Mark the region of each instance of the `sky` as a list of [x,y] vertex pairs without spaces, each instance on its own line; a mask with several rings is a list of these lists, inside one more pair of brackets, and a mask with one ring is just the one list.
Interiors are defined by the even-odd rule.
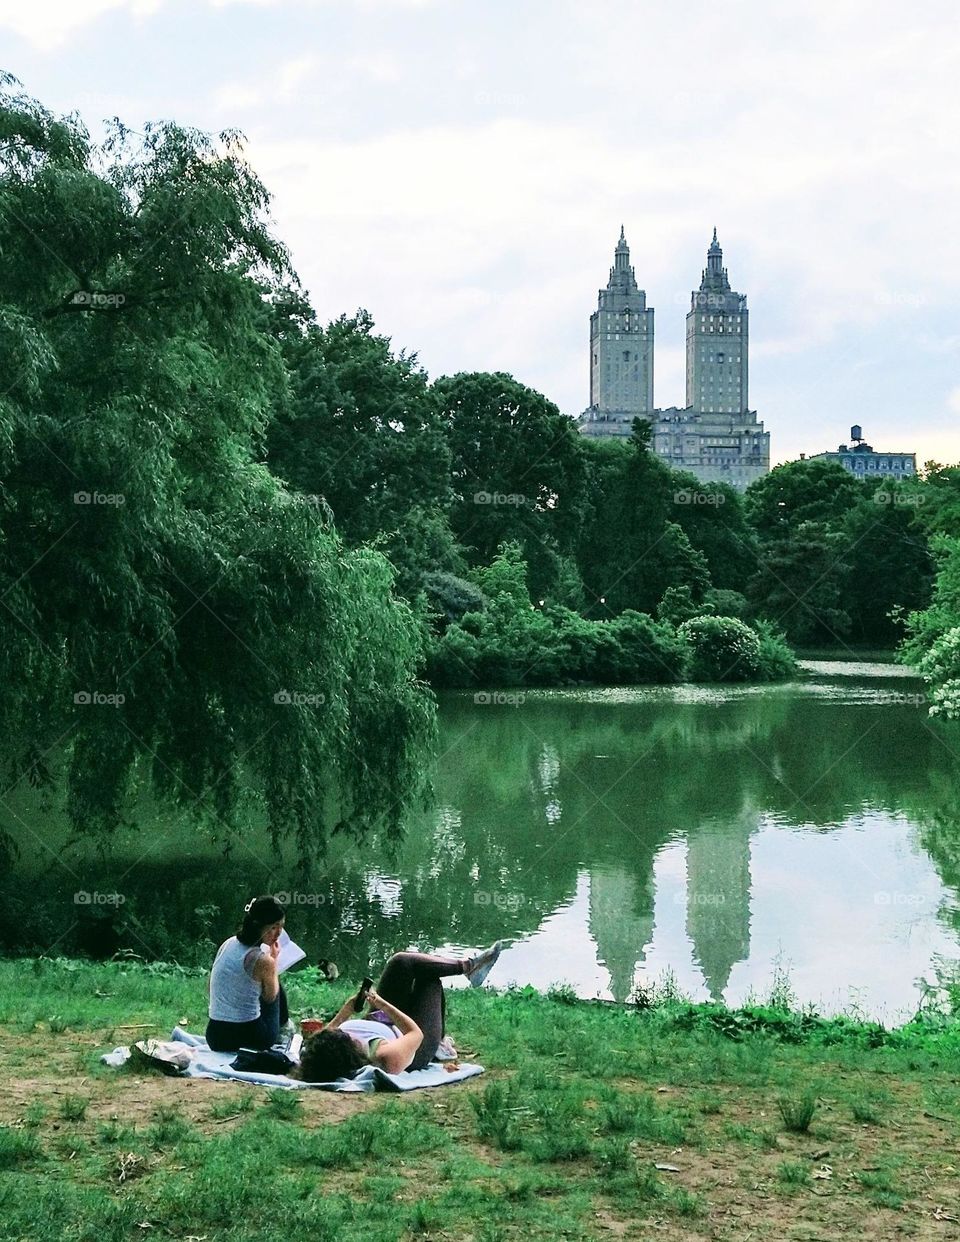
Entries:
[[684,319],[716,226],[733,288],[747,295],[750,312],[750,405],[769,429],[774,463],[837,447],[857,422],[876,449],[960,462],[960,11],[953,0],[926,0],[914,7],[882,0],[722,0],[634,0],[0,0],[0,63],[53,112],[78,111],[96,137],[105,118],[117,116],[133,127],[167,118],[213,132],[238,127],[247,137],[249,158],[273,195],[272,220],[322,321],[365,307],[396,348],[415,352],[431,376],[471,370],[507,371],[575,416],[588,404],[588,326],[623,223],[639,283],[656,311],[655,403],[684,405]]

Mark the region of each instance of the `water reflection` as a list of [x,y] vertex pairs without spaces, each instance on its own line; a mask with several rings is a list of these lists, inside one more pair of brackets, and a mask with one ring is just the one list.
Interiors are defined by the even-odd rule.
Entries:
[[[392,858],[377,844],[332,855],[313,875],[302,875],[254,834],[226,858],[206,841],[144,811],[140,831],[118,839],[105,859],[66,844],[61,822],[18,789],[6,827],[24,846],[20,861],[0,882],[0,945],[12,951],[110,951],[119,944],[147,956],[201,958],[231,929],[235,911],[257,890],[290,894],[289,924],[307,948],[357,975],[398,947],[476,946],[506,935],[516,940],[497,968],[500,982],[571,982],[581,993],[627,999],[636,984],[670,968],[694,995],[734,1001],[770,984],[775,958],[785,958],[800,999],[842,1005],[854,985],[872,1014],[912,1004],[915,979],[939,953],[956,959],[960,925],[960,806],[957,732],[927,720],[916,685],[889,667],[816,666],[810,680],[782,687],[698,687],[529,692],[519,705],[476,705],[470,695],[444,695],[436,806],[411,827],[404,847]],[[76,891],[121,894],[118,906],[76,905]]]

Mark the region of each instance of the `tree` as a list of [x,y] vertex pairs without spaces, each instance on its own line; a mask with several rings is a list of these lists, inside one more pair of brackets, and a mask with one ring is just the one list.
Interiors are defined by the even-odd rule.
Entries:
[[853,640],[890,644],[903,637],[898,616],[924,608],[929,600],[933,576],[933,564],[927,535],[918,516],[924,492],[888,480],[861,497],[856,507],[847,514],[841,529],[848,543],[845,558],[850,568],[843,592],[843,604],[851,619],[850,635]]
[[748,595],[754,615],[770,620],[782,627],[790,641],[802,644],[831,643],[842,641],[849,629],[850,619],[843,606],[844,588],[851,568],[844,558],[849,546],[846,537],[820,522],[808,521],[800,524],[795,530],[765,543],[757,572],[748,585]]
[[336,829],[359,835],[377,824],[396,836],[408,808],[423,797],[423,750],[435,738],[434,699],[416,677],[421,638],[417,618],[392,596],[392,567],[376,551],[347,552],[321,509],[288,492],[262,462],[265,429],[290,391],[282,350],[271,324],[270,300],[296,283],[284,250],[265,225],[269,199],[231,132],[216,140],[172,124],[149,125],[137,136],[116,122],[103,149],[93,148],[79,120],[55,118],[7,79],[0,116],[0,358],[17,360],[0,403],[0,593],[7,618],[0,650],[0,744],[13,777],[56,784],[77,830],[110,830],[132,814],[144,790],[224,834],[258,822],[276,839],[291,833],[307,857]]
[[689,586],[698,605],[711,584],[706,557],[694,547],[677,519],[682,506],[675,501],[677,476],[648,450],[649,424],[637,419],[632,437],[625,443],[585,443],[590,508],[577,551],[588,603],[589,616],[612,616],[627,608],[652,614],[669,586]]
[[769,539],[797,529],[804,522],[818,522],[832,528],[839,527],[847,513],[855,507],[862,493],[862,485],[838,463],[823,460],[805,459],[778,466],[750,485],[745,494],[746,515],[749,522],[761,539]]
[[727,483],[704,483],[688,472],[674,471],[672,475],[675,521],[682,527],[690,542],[705,558],[711,580],[717,589],[741,590],[755,567],[758,550],[756,537],[747,520],[743,497]]
[[433,393],[415,355],[394,354],[389,338],[375,334],[372,317],[363,309],[351,317],[343,316],[321,329],[302,300],[288,296],[276,307],[274,328],[291,375],[291,392],[268,431],[269,459],[274,471],[302,493],[322,496],[331,507],[338,530],[351,545],[378,541],[398,570],[398,588],[409,597],[419,588],[424,572],[460,572],[465,567],[446,518],[450,503],[450,455]]
[[531,589],[535,598],[551,595],[564,578],[569,595],[569,557],[580,529],[585,482],[580,440],[572,422],[550,400],[504,373],[461,373],[437,380],[433,386],[452,457],[454,502],[450,522],[472,565],[490,564],[502,542],[518,542],[528,565]]

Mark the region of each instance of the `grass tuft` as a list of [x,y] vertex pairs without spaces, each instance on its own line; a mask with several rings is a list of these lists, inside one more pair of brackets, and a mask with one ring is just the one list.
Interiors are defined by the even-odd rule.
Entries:
[[67,1093],[60,1102],[59,1115],[64,1121],[77,1122],[84,1120],[89,1103],[87,1097]]
[[816,1110],[816,1096],[811,1092],[805,1092],[800,1097],[780,1096],[777,1102],[779,1111],[786,1129],[796,1133],[807,1133]]

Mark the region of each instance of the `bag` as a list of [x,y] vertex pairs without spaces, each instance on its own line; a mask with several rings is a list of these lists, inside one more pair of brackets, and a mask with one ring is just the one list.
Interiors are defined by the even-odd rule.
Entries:
[[176,1075],[182,1073],[189,1065],[195,1049],[178,1041],[164,1041],[151,1038],[138,1041],[131,1046],[131,1060],[141,1066],[160,1069],[165,1075]]
[[286,1075],[298,1063],[287,1055],[281,1046],[276,1045],[263,1050],[240,1048],[237,1057],[231,1064],[231,1068],[241,1072]]

